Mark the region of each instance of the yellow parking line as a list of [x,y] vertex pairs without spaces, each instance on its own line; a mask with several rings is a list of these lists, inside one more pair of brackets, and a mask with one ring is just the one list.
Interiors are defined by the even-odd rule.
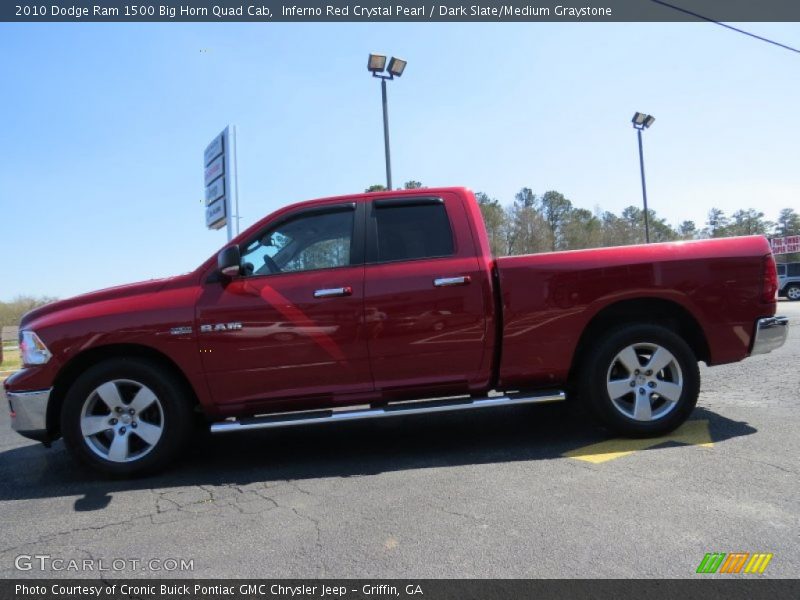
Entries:
[[636,439],[617,438],[582,447],[566,452],[562,456],[597,464],[624,457],[638,451],[650,448],[668,442],[672,442],[709,448],[714,447],[709,430],[709,424],[707,420],[693,420],[685,423],[672,433],[658,438]]

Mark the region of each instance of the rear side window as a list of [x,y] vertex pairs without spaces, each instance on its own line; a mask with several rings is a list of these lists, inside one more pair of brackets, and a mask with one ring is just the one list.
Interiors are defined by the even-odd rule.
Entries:
[[452,255],[454,251],[452,232],[444,204],[439,202],[412,205],[402,204],[395,206],[388,204],[381,205],[376,203],[374,213],[376,221],[377,239],[377,258],[379,262],[397,261],[441,257]]
[[796,277],[800,276],[800,263],[788,263],[787,266],[787,271],[788,276],[792,277]]
[[777,272],[779,276],[785,276],[786,274],[786,266],[782,264],[778,264],[777,267]]

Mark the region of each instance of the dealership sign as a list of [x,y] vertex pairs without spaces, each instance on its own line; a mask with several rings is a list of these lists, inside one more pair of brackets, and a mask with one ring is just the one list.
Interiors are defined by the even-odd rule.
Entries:
[[773,254],[777,254],[800,253],[800,235],[795,235],[793,236],[789,236],[778,238],[774,238],[770,240]]
[[232,237],[232,221],[234,217],[231,210],[233,197],[235,193],[235,129],[229,126],[209,143],[204,152],[204,173],[206,226],[210,229],[219,229],[228,224],[228,239]]

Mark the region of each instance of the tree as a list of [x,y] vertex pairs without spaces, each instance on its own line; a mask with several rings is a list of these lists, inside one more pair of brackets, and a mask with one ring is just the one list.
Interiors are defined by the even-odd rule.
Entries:
[[648,209],[648,222],[650,233],[650,242],[662,242],[673,241],[679,239],[679,234],[667,223],[665,219],[658,217],[655,211],[651,209]]
[[624,224],[624,239],[626,244],[640,244],[645,242],[644,225],[644,214],[642,210],[634,206],[628,206],[621,212],[621,218]]
[[380,184],[374,184],[365,189],[366,193],[383,191],[387,191],[387,189],[384,185]]
[[[800,216],[797,212],[790,208],[785,208],[780,211],[774,231],[775,237],[782,237],[794,235],[800,235]],[[800,261],[800,253],[793,253],[789,254],[781,255],[781,262],[796,262]]]
[[629,244],[631,243],[627,224],[624,219],[611,212],[607,211],[602,214],[601,219],[602,246],[615,246]]
[[34,308],[55,301],[57,298],[44,296],[42,297],[36,297],[24,295],[20,295],[8,302],[0,302],[0,326],[13,326],[18,325],[23,315]]
[[547,191],[540,197],[539,202],[540,211],[549,231],[549,242],[551,250],[556,251],[562,244],[562,230],[564,222],[572,209],[572,203],[562,194],[556,191]]
[[774,223],[768,221],[764,221],[764,213],[751,208],[749,209],[736,211],[732,216],[732,220],[727,227],[726,234],[730,236],[757,235],[764,235],[774,227]]
[[783,237],[793,235],[800,235],[800,215],[793,208],[785,208],[780,211],[776,224],[775,231],[775,235],[778,237]]
[[551,246],[548,242],[548,230],[543,218],[537,206],[537,198],[529,188],[522,188],[515,196],[515,200],[508,213],[507,251],[513,255],[541,252],[546,250]]
[[486,194],[482,192],[477,192],[476,196],[485,224],[493,256],[502,256],[508,254],[506,243],[507,243],[507,216],[506,212],[498,200],[490,197]]
[[679,237],[684,240],[688,240],[695,239],[698,233],[696,225],[694,221],[688,220],[684,220],[678,227],[677,232]]
[[[608,246],[641,244],[646,242],[644,219],[644,211],[636,206],[629,206],[624,209],[619,217],[609,212],[602,214],[602,231],[603,245]],[[651,242],[663,242],[679,239],[679,234],[664,219],[659,217],[654,210],[648,208],[648,223]]]
[[412,180],[405,182],[404,187],[404,189],[408,190],[415,189],[420,189],[424,187],[422,183],[418,181]]
[[515,196],[515,202],[525,207],[535,207],[537,200],[537,198],[530,188],[525,187],[520,190]]
[[576,249],[589,248],[601,246],[603,242],[601,221],[589,211],[585,209],[574,208],[569,213],[562,223],[561,232],[561,241],[563,249]]
[[729,223],[729,221],[722,210],[717,208],[713,208],[709,211],[706,224],[707,226],[704,230],[704,235],[711,238],[724,237]]

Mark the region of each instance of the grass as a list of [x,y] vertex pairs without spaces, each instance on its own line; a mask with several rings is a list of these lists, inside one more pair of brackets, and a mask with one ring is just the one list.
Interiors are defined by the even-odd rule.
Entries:
[[21,365],[19,350],[17,349],[3,348],[3,360],[0,364],[0,371],[9,371],[19,369]]

